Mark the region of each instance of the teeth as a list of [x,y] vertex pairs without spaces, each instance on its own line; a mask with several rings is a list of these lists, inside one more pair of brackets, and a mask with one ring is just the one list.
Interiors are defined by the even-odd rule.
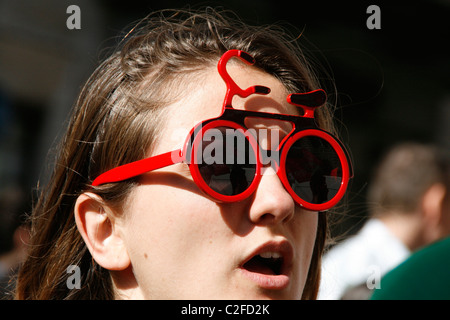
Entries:
[[269,258],[276,259],[280,258],[283,256],[280,253],[276,252],[272,252],[268,251],[270,252],[264,252],[259,254],[262,258],[269,259]]

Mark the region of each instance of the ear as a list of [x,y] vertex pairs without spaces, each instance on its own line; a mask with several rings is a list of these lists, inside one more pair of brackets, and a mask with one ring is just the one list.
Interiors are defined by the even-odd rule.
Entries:
[[422,199],[422,206],[423,212],[427,221],[431,223],[434,227],[438,227],[444,217],[443,216],[444,210],[443,208],[444,204],[444,200],[446,192],[445,186],[439,183],[436,183],[429,188],[425,193]]
[[124,242],[117,224],[117,220],[112,211],[102,200],[98,195],[91,193],[84,193],[78,197],[75,204],[74,213],[77,227],[87,246],[92,256],[97,263],[106,269],[113,270],[125,270],[130,264],[130,259]]

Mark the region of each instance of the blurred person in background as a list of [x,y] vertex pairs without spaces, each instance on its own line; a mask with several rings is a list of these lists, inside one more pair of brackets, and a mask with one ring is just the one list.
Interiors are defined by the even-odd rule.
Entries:
[[[450,274],[449,270],[450,260],[450,236],[440,241],[435,242],[412,254],[407,260],[391,271],[386,274],[382,279],[382,285],[380,289],[373,292],[371,300],[450,300]],[[450,202],[447,196],[446,206],[448,211]]]
[[[450,160],[448,152],[433,146],[410,142],[397,145],[390,150],[378,166],[368,192],[368,201],[370,209],[370,218],[358,233],[333,247],[323,258],[322,277],[319,299],[368,299],[372,293],[372,289],[377,289],[382,286],[381,277],[409,257],[410,253],[449,235],[450,231],[450,213],[448,207],[450,184],[449,170]],[[375,286],[372,281],[378,282]]]
[[20,153],[17,147],[20,143],[20,130],[17,125],[17,112],[13,107],[10,96],[0,87],[0,300],[11,298],[11,292],[14,286],[13,278],[20,265],[26,257],[26,245],[29,236],[27,226],[22,226],[23,218],[21,215],[24,210],[24,204],[26,197],[20,184],[20,179],[22,174],[21,169]]
[[27,252],[27,246],[29,238],[29,228],[25,225],[20,225],[15,229],[11,238],[11,244],[7,251],[0,253],[0,300],[8,300],[13,298],[12,294],[14,290],[16,273],[25,259]]

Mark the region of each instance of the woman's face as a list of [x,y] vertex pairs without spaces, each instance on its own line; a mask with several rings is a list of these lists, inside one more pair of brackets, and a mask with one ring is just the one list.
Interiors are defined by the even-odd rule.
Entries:
[[[299,299],[302,294],[310,263],[316,236],[318,217],[316,212],[305,211],[296,205],[270,166],[265,168],[259,186],[252,196],[243,201],[235,203],[217,203],[201,192],[193,181],[186,164],[177,164],[144,174],[128,199],[121,220],[122,230],[135,281],[134,294],[149,299]],[[191,91],[184,98],[168,107],[168,119],[161,136],[150,155],[156,155],[181,148],[190,129],[200,121],[218,116],[221,110],[226,87],[215,68],[210,68],[197,78],[196,83],[190,85]],[[245,99],[234,97],[233,104],[234,108],[269,112],[295,114],[295,107],[286,102],[287,92],[281,83],[273,77],[252,67],[229,63],[228,70],[234,80],[244,89],[252,85],[263,85],[271,88],[271,93],[265,96],[253,95]],[[256,130],[260,129],[286,131],[286,124],[251,119],[247,124]]]

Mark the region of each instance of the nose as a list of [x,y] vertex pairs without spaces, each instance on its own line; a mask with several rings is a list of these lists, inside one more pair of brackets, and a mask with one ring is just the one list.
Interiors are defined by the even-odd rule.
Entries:
[[262,176],[253,198],[253,201],[250,207],[249,218],[254,224],[261,225],[265,225],[276,224],[289,221],[294,216],[295,210],[295,202],[293,199],[284,187],[272,166],[268,166],[263,168]]

